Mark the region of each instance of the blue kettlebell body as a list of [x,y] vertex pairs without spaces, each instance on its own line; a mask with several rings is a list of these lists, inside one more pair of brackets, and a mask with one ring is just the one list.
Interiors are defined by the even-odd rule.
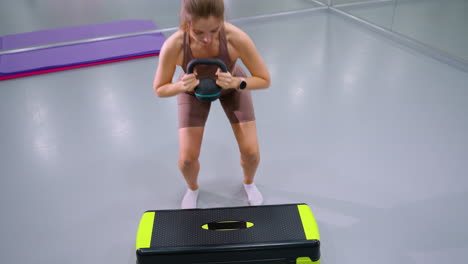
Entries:
[[[202,102],[211,102],[216,100],[220,97],[222,88],[217,85],[215,80],[208,78],[203,78],[199,80],[199,84],[194,90],[196,98]],[[219,59],[193,59],[188,63],[187,68],[187,73],[189,74],[193,73],[194,66],[201,64],[208,65],[215,65],[219,66],[222,72],[227,72],[227,68],[223,61]]]

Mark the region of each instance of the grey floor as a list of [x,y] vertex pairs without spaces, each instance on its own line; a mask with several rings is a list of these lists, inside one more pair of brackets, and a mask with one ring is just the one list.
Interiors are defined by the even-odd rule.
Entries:
[[[468,158],[468,73],[431,58],[337,14],[324,10],[236,24],[253,38],[272,75],[271,89],[253,92],[262,157],[256,180],[267,204],[306,202],[312,207],[320,228],[322,243],[322,264],[357,263],[402,263],[415,264],[464,263],[468,250],[467,208],[468,196],[467,162]],[[175,98],[156,98],[151,87],[158,58],[147,58],[0,82],[0,262],[5,263],[71,263],[135,263],[134,240],[139,219],[144,210],[178,208],[185,189],[184,181],[177,168],[177,111]],[[248,205],[241,187],[242,178],[235,139],[219,103],[215,103],[209,118],[202,149],[200,180],[201,190],[199,204],[201,208]],[[2,33],[16,29],[0,23]],[[23,28],[40,27],[27,20]],[[31,5],[39,3],[34,1],[22,1]],[[98,22],[100,14],[96,13],[94,22]]]

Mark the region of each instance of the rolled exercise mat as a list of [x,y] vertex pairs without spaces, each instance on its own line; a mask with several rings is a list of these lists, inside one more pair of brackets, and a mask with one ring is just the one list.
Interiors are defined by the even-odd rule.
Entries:
[[[160,49],[166,38],[161,32],[142,35],[125,37],[107,40],[61,46],[9,54],[0,55],[0,80],[4,80],[45,73],[65,70],[114,62],[119,61],[159,55]],[[0,49],[14,49],[37,45],[44,45],[59,42],[102,37],[119,34],[123,34],[157,29],[152,21],[144,20],[129,20],[108,23],[40,31],[10,35],[0,37]]]

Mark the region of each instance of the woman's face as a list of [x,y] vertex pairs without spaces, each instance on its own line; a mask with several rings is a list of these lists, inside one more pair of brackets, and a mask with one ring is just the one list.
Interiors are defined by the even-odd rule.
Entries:
[[223,22],[221,19],[211,16],[207,18],[202,18],[194,19],[190,25],[190,34],[193,39],[197,42],[203,46],[210,46],[215,38],[217,37],[220,30],[223,24]]

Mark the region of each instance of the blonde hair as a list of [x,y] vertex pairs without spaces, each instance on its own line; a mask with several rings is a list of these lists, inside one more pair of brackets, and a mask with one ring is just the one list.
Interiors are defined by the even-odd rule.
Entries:
[[188,31],[191,22],[196,19],[201,18],[207,18],[211,16],[224,20],[224,0],[182,0],[180,15],[180,24],[179,28],[185,31]]

